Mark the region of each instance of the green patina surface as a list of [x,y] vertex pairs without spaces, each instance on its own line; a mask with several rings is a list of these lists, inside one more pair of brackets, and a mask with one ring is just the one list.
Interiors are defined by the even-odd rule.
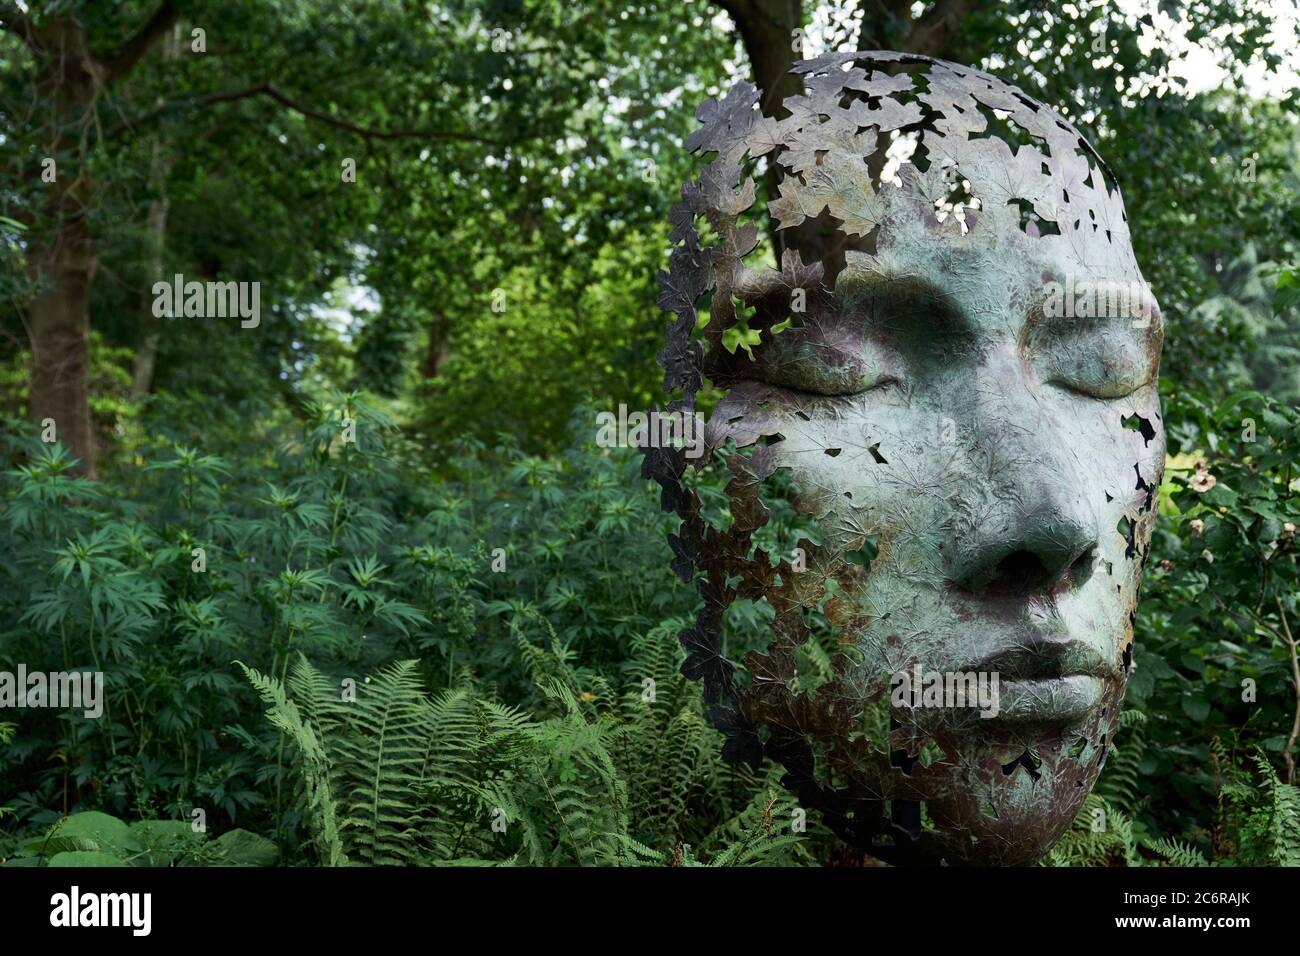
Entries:
[[[1099,773],[1123,698],[1140,580],[1165,453],[1157,381],[1162,322],[1132,253],[1118,187],[1077,131],[1052,111],[985,73],[914,57],[862,53],[803,63],[807,93],[787,100],[781,120],[762,116],[744,83],[699,112],[705,125],[687,145],[714,158],[674,212],[678,241],[660,303],[679,314],[662,361],[685,409],[704,380],[727,390],[707,422],[709,450],[730,449],[732,524],[709,527],[679,480],[685,463],[664,454],[648,463],[683,520],[680,550],[700,572],[705,608],[683,638],[735,759],[774,758],[788,769],[786,783],[847,839],[892,862],[1021,863],[1038,859],[1067,828]],[[891,682],[918,666],[928,672],[996,677],[1000,707],[991,719],[971,707],[891,704]],[[749,546],[777,502],[763,482],[784,475],[785,501],[817,524],[819,535],[776,566]],[[737,664],[721,655],[722,611],[740,597],[770,606],[771,640]],[[767,213],[781,248],[780,269],[746,265],[766,221],[749,174],[761,154],[785,173]],[[799,662],[815,618],[834,631],[834,680],[800,680]],[[812,219],[830,224],[834,239],[818,247],[801,242]],[[990,117],[1023,136],[1014,144],[990,133]],[[726,333],[740,321],[750,348],[736,349]],[[900,163],[885,159],[900,136],[912,145]],[[703,247],[693,228],[705,220],[718,243]],[[709,292],[709,322],[696,323],[695,304]]]

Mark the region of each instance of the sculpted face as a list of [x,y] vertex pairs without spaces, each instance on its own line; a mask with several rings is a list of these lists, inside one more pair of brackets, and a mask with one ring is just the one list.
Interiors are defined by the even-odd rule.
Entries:
[[[687,145],[714,157],[674,211],[675,247],[660,304],[678,314],[661,360],[677,411],[691,411],[705,379],[725,391],[707,420],[706,448],[730,469],[730,522],[710,522],[686,478],[682,450],[648,448],[646,466],[683,522],[673,543],[683,577],[697,571],[703,606],[696,624],[683,633],[689,676],[701,678],[732,759],[779,761],[793,790],[846,840],[892,863],[1029,863],[1043,855],[1073,820],[1104,763],[1133,656],[1133,622],[1165,453],[1156,378],[1162,334],[1160,313],[1134,261],[1120,194],[1090,146],[1061,117],[991,75],[901,54],[846,54],[800,63],[808,93],[786,101],[784,119],[764,118],[744,84],[699,111],[704,126]],[[769,606],[773,622],[767,644],[735,662],[722,652],[723,615],[742,596]],[[775,566],[754,543],[774,506],[775,487],[817,530]],[[779,169],[779,191],[766,206],[782,253],[780,268],[743,262],[766,225],[749,172],[760,155]],[[817,680],[805,651],[809,640],[830,646],[833,672]]]

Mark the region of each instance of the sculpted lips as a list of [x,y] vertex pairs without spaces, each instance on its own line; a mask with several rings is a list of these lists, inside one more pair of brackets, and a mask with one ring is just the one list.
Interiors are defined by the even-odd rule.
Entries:
[[1072,638],[1055,640],[1035,636],[1029,637],[982,657],[964,669],[987,672],[998,672],[1002,681],[1027,681],[1048,680],[1076,676],[1106,677],[1114,672],[1114,667],[1102,657],[1096,648],[1084,641]]
[[1103,691],[1103,678],[1084,675],[1072,675],[1065,677],[1040,680],[999,681],[999,711],[993,720],[1005,722],[1035,722],[1072,723],[1084,719],[1100,702]]
[[1067,723],[1083,720],[1099,703],[1103,694],[1105,678],[1113,674],[1114,669],[1091,644],[1077,639],[1053,640],[1031,638],[985,656],[966,669],[979,673],[998,674],[998,713],[994,720],[1005,722],[1040,722]]

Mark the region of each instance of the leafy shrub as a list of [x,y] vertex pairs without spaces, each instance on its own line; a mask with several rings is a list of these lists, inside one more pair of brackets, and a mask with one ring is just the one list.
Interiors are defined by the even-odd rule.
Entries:
[[1283,781],[1294,784],[1295,724],[1300,706],[1294,633],[1300,590],[1295,529],[1300,523],[1297,453],[1300,448],[1300,411],[1256,393],[1240,393],[1215,404],[1193,393],[1171,390],[1166,415],[1171,459],[1136,624],[1136,663],[1125,704],[1149,716],[1140,729],[1146,740],[1127,805],[1145,832],[1174,834],[1197,843],[1205,853],[1221,852],[1208,809],[1218,806],[1229,775],[1254,770],[1256,747],[1283,767]]
[[1253,756],[1254,772],[1242,766],[1230,765],[1215,823],[1217,839],[1211,859],[1190,841],[1149,835],[1124,811],[1132,802],[1108,796],[1103,785],[1089,795],[1073,826],[1044,860],[1046,866],[1204,866],[1209,865],[1272,866],[1300,866],[1300,787],[1282,782],[1267,759],[1258,752]]
[[[0,821],[17,847],[77,812],[98,811],[134,820],[184,819],[201,807],[218,833],[236,826],[273,837],[286,862],[817,862],[837,853],[814,818],[799,839],[787,840],[795,808],[776,778],[725,765],[693,684],[682,678],[675,634],[698,600],[670,571],[664,516],[632,450],[594,449],[591,410],[575,415],[570,446],[552,457],[527,454],[506,437],[492,449],[467,441],[433,482],[421,454],[364,395],[306,403],[296,424],[212,422],[217,448],[195,450],[191,434],[135,446],[136,467],[104,482],[75,477],[68,454],[12,426],[0,449],[10,464],[0,477],[0,669],[103,671],[106,713],[98,722],[48,710],[14,711],[0,727]],[[1175,391],[1166,410],[1172,459],[1147,572],[1126,721],[1093,800],[1052,859],[1073,863],[1189,859],[1283,862],[1294,852],[1295,648],[1298,411],[1250,392],[1216,404]],[[758,608],[735,606],[726,621],[737,647],[763,632]],[[815,681],[829,675],[834,648],[810,640],[800,672]],[[778,511],[767,546],[779,552],[802,532],[799,516]],[[710,468],[693,477],[725,523],[727,500]],[[1100,806],[1114,823],[1103,843],[1092,843],[1090,812]],[[343,705],[343,680],[355,681],[358,704]],[[507,820],[505,834],[490,829],[496,810]],[[271,705],[272,721],[258,714],[258,696]]]
[[115,817],[95,811],[85,811],[60,820],[44,834],[26,841],[16,856],[5,863],[10,866],[82,867],[87,866],[267,866],[275,864],[278,855],[275,845],[264,838],[240,829],[231,830],[211,841],[203,830],[196,830],[189,822],[169,820],[143,820],[128,824]]
[[[3,448],[13,465],[0,476],[4,512],[0,528],[0,668],[103,671],[106,701],[103,720],[36,710],[16,712],[16,738],[0,751],[0,792],[16,826],[45,826],[81,808],[133,817],[186,816],[193,807],[205,808],[216,827],[246,824],[276,837],[292,859],[301,820],[287,798],[283,737],[252,714],[254,695],[231,662],[237,659],[282,681],[296,656],[356,677],[396,659],[416,659],[420,681],[434,691],[462,685],[466,675],[505,698],[533,705],[545,697],[515,650],[521,637],[555,636],[585,677],[599,668],[613,673],[637,635],[690,607],[694,597],[667,569],[666,520],[638,473],[640,459],[629,450],[593,454],[585,440],[554,460],[528,456],[508,441],[492,451],[468,445],[445,482],[422,485],[392,424],[358,395],[310,405],[297,430],[270,430],[216,455],[178,444],[140,448],[141,465],[112,484],[77,478],[63,449],[38,443],[14,423]],[[506,573],[492,571],[496,547],[504,549]]]

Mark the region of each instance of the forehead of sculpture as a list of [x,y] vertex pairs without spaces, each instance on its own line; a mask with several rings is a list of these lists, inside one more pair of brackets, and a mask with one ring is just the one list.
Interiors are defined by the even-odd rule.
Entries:
[[804,80],[804,93],[785,99],[777,117],[761,114],[755,89],[739,82],[721,100],[705,102],[697,113],[703,125],[687,141],[688,148],[713,157],[700,179],[682,194],[724,239],[719,263],[745,255],[758,235],[758,224],[745,218],[763,214],[754,208],[755,182],[749,175],[761,163],[772,165],[776,190],[765,208],[780,233],[792,235],[809,220],[824,217],[835,224],[841,248],[872,252],[917,224],[925,226],[925,240],[952,239],[974,233],[985,242],[1015,231],[1044,245],[1036,257],[1061,271],[1115,274],[1115,279],[1136,277],[1122,197],[1106,165],[1076,128],[1058,113],[988,73],[928,58],[887,52],[832,54],[795,65]]

